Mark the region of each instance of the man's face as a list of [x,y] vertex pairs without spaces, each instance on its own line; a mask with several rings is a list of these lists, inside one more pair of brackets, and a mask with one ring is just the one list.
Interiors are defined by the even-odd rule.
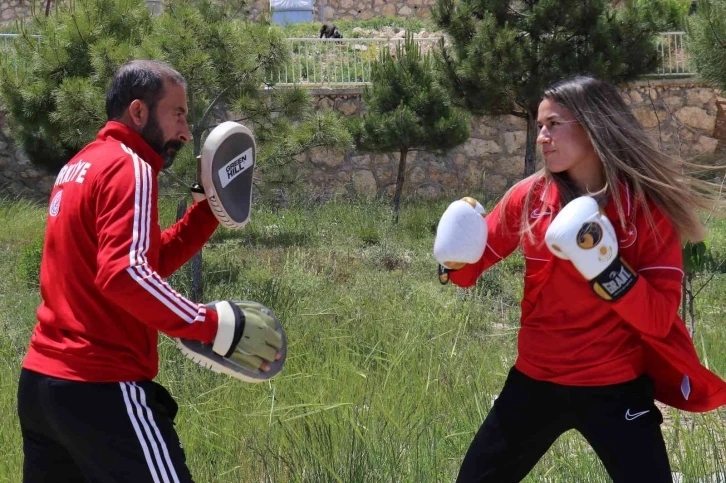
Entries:
[[187,121],[187,112],[188,112],[185,89],[181,86],[171,82],[165,81],[163,94],[149,114],[147,122],[140,134],[143,138],[164,160],[164,169],[171,166],[178,151],[192,138]]

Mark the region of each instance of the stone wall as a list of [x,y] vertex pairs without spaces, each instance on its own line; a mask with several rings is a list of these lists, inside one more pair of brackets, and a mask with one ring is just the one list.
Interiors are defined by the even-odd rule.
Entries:
[[[465,144],[444,155],[413,151],[408,156],[405,195],[430,197],[452,193],[483,193],[497,197],[523,176],[526,130],[524,119],[508,115],[476,118],[472,122],[471,137]],[[723,158],[721,163],[726,165],[726,100],[719,91],[702,84],[685,80],[662,80],[636,83],[622,87],[623,98],[652,137],[661,140],[663,149],[674,154],[680,153],[684,158],[710,162]],[[318,149],[297,158],[303,181],[319,194],[357,196],[385,196],[393,193],[400,153],[374,154]],[[33,167],[9,141],[4,119],[0,111],[0,126],[5,133],[0,132],[0,186],[4,186],[3,193],[46,198],[52,189],[53,177]],[[314,97],[317,109],[334,109],[348,116],[359,116],[364,110],[360,89],[314,90]]]
[[10,138],[4,113],[0,109],[0,192],[4,195],[17,196],[37,200],[45,200],[50,193],[56,177],[49,174],[42,169],[33,166],[24,154],[16,148]]
[[660,141],[663,149],[672,154],[677,154],[687,159],[697,160],[701,158],[708,158],[715,153],[726,151],[726,100],[721,92],[705,85],[681,80],[682,81],[639,82],[624,91],[624,100],[631,108],[635,116],[654,138]]
[[374,17],[391,16],[402,18],[427,18],[431,16],[431,7],[435,4],[435,0],[317,0],[316,5],[322,9],[323,19],[329,21],[339,19],[369,19]]
[[[33,0],[0,0],[0,24],[13,22],[14,20],[30,16],[31,12],[31,5],[33,4]],[[40,2],[36,1],[36,6],[40,5]]]
[[[454,149],[444,156],[418,151],[409,152],[407,159],[407,173],[404,194],[430,197],[461,189],[482,190],[499,193],[522,176],[524,165],[524,150],[526,134],[526,124],[524,119],[512,116],[474,118],[471,128],[471,139],[462,146]],[[400,153],[371,154],[321,149],[317,149],[299,159],[304,174],[302,178],[314,189],[329,194],[342,194],[364,196],[392,195],[395,185]],[[316,106],[321,109],[335,109],[347,116],[359,115],[364,109],[359,90],[352,89],[345,91],[316,91]]]
[[[526,133],[526,124],[524,119],[509,115],[475,118],[472,123],[470,140],[442,157],[424,152],[409,153],[405,191],[407,195],[431,197],[447,193],[486,193],[497,197],[523,176]],[[713,153],[724,152],[722,164],[726,164],[726,101],[717,90],[694,82],[661,80],[635,83],[622,88],[623,98],[651,136],[662,141],[662,149],[673,154],[680,154],[687,159],[714,161]],[[300,159],[305,179],[315,190],[325,193],[363,196],[390,195],[395,187],[399,153],[370,154],[319,149]],[[359,115],[363,108],[358,90],[324,92],[316,91],[317,108],[338,110],[348,116]]]

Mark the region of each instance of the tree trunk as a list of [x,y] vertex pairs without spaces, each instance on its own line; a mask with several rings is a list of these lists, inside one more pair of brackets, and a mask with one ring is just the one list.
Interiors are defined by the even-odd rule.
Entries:
[[687,290],[688,308],[688,327],[691,338],[693,340],[695,336],[696,324],[694,308],[694,301],[695,297],[693,291],[693,284],[692,282],[694,277],[694,273],[687,273],[685,277]]
[[202,250],[199,250],[193,257],[191,261],[191,300],[197,303],[201,303],[204,297],[202,270]]
[[180,199],[178,203],[177,208],[176,221],[179,221],[184,215],[186,211],[186,202],[184,199]]
[[401,149],[400,154],[399,164],[395,192],[393,200],[393,218],[394,224],[398,224],[400,201],[405,180],[406,162],[408,149]]
[[200,132],[193,132],[192,136],[193,138],[193,153],[195,158],[200,155],[201,149],[201,139],[202,133]]
[[[202,259],[201,250],[195,254],[191,261],[191,300],[195,302],[201,302],[203,298]],[[180,199],[177,206],[176,221],[181,220],[185,214],[187,209],[186,200]]]
[[688,305],[688,295],[687,278],[685,275],[682,279],[682,290],[681,313],[681,318],[685,324],[687,320],[686,316]]
[[[202,270],[203,264],[201,248],[192,258],[191,263],[191,301],[199,303],[203,301],[203,285]],[[193,144],[195,163],[197,162],[196,157],[201,153],[201,134],[193,133]],[[196,179],[197,182],[201,183],[201,179]]]
[[524,169],[524,178],[525,178],[535,173],[536,169],[536,140],[539,132],[537,124],[537,108],[530,107],[527,111],[527,122],[526,143],[526,147]]

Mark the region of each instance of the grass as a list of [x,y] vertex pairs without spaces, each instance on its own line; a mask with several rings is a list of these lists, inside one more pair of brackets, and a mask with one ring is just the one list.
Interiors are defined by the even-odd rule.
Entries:
[[[289,208],[256,207],[250,224],[243,231],[218,230],[204,251],[205,299],[256,299],[273,309],[284,323],[290,342],[288,361],[283,373],[269,383],[250,385],[205,370],[182,357],[169,337],[160,338],[160,372],[157,380],[168,388],[180,405],[177,426],[195,480],[209,482],[453,482],[464,453],[501,387],[509,367],[515,361],[523,260],[516,254],[485,273],[475,288],[468,291],[438,284],[432,253],[433,228],[447,201],[415,201],[403,205],[399,226],[391,224],[389,207],[378,201],[297,205]],[[0,446],[6,451],[0,470],[0,483],[21,480],[22,452],[15,406],[17,378],[33,325],[39,294],[29,277],[38,261],[37,240],[42,237],[46,208],[8,200],[0,205],[0,252],[5,261],[0,267],[0,396]],[[726,467],[724,412],[694,415],[666,409],[665,435],[674,470],[690,483]],[[608,481],[602,465],[580,435],[572,431],[561,437],[525,481]],[[696,339],[699,352],[717,374],[726,375],[726,318],[723,305],[726,277],[718,272],[697,300],[698,324]],[[165,198],[160,206],[162,227],[174,222],[174,202]],[[189,286],[186,269],[171,276],[170,284],[184,292]],[[714,249],[723,246],[726,223],[714,224]]]

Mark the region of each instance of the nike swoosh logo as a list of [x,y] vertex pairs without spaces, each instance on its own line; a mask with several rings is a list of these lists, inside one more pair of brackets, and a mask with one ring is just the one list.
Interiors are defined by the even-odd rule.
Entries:
[[649,410],[648,410],[632,414],[631,414],[629,408],[627,411],[626,409],[625,419],[629,421],[637,418],[651,411]]
[[531,212],[531,217],[534,218],[538,218],[545,215],[552,215],[552,212],[548,211],[544,212],[540,211],[540,209],[536,209]]

